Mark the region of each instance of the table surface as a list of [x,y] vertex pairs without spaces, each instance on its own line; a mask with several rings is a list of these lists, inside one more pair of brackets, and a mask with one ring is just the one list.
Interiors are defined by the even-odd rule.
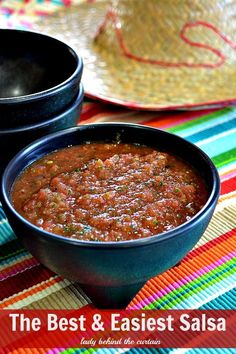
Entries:
[[[175,267],[149,281],[127,307],[131,309],[226,309],[235,309],[236,299],[236,107],[229,107],[218,109],[208,109],[197,111],[185,111],[160,113],[154,112],[139,112],[87,100],[84,104],[79,124],[117,121],[138,123],[163,129],[176,134],[194,143],[206,152],[211,158],[217,167],[221,178],[221,195],[213,217],[208,228],[194,249]],[[85,305],[87,301],[77,285],[53,273],[44,267],[24,248],[11,229],[2,209],[0,207],[0,308],[4,309],[79,308]],[[22,9],[22,2],[14,1],[3,1],[1,6],[3,22],[2,26],[12,26],[17,27],[14,18],[14,9]],[[129,352],[142,352],[142,349],[130,349]],[[32,17],[22,18],[28,24]],[[51,2],[51,7],[60,6],[55,2]],[[159,352],[168,352],[168,349],[160,349]],[[223,352],[231,352],[230,348]]]

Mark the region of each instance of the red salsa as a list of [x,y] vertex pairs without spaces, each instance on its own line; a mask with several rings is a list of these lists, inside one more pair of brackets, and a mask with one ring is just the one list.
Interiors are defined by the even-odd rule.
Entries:
[[170,230],[192,218],[203,206],[207,199],[207,192],[204,182],[197,172],[188,164],[172,154],[155,150],[149,147],[131,144],[95,143],[82,144],[53,152],[38,160],[24,170],[15,183],[12,192],[12,200],[16,210],[32,223],[52,233],[80,240],[99,241],[121,241],[147,237]]

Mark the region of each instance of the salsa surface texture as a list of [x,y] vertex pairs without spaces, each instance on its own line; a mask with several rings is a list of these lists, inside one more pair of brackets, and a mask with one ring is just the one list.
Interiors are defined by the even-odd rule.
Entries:
[[22,216],[32,223],[49,232],[80,240],[99,241],[122,241],[147,237],[173,229],[193,217],[206,203],[208,194],[204,182],[197,172],[187,163],[172,154],[155,150],[149,147],[131,144],[117,143],[89,143],[81,145],[74,146],[53,152],[38,160],[24,170],[13,186],[12,195],[13,205]]

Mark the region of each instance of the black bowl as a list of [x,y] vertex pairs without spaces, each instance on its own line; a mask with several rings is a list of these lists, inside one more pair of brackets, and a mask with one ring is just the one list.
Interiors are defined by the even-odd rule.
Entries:
[[84,95],[84,91],[82,85],[80,85],[80,89],[74,102],[63,112],[51,118],[39,123],[35,123],[21,126],[16,128],[8,129],[0,129],[0,148],[1,152],[0,157],[0,175],[6,165],[15,154],[24,147],[36,139],[53,132],[74,126],[75,126],[79,118],[80,112],[82,105]]
[[[31,253],[43,264],[55,272],[78,283],[96,305],[100,307],[124,307],[144,284],[150,278],[165,271],[179,262],[195,245],[208,225],[216,205],[219,194],[220,184],[217,170],[205,153],[197,147],[183,139],[175,135],[153,128],[138,125],[117,123],[98,124],[83,126],[62,131],[43,138],[35,142],[20,152],[8,165],[2,178],[3,207],[15,232],[22,240]],[[54,150],[89,141],[115,141],[118,139],[123,142],[144,144],[173,152],[192,164],[201,174],[205,181],[209,195],[208,199],[205,205],[192,219],[178,227],[167,232],[151,237],[136,240],[116,242],[96,242],[75,240],[49,233],[31,224],[15,211],[11,201],[11,189],[15,180],[25,167],[37,159]]]
[[54,38],[34,32],[5,29],[0,29],[0,41],[1,45],[0,58],[0,129],[10,127],[36,122],[49,118],[69,107],[76,98],[78,94],[79,86],[83,67],[82,60],[78,56],[74,50],[64,43]]

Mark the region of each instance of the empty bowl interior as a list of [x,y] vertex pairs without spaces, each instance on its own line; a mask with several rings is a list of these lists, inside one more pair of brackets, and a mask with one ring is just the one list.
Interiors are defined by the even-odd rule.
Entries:
[[25,31],[1,30],[0,33],[1,48],[0,55],[0,98],[9,98],[23,96],[32,94],[47,90],[60,84],[70,77],[76,69],[78,64],[77,59],[72,50],[63,43],[47,36]]

